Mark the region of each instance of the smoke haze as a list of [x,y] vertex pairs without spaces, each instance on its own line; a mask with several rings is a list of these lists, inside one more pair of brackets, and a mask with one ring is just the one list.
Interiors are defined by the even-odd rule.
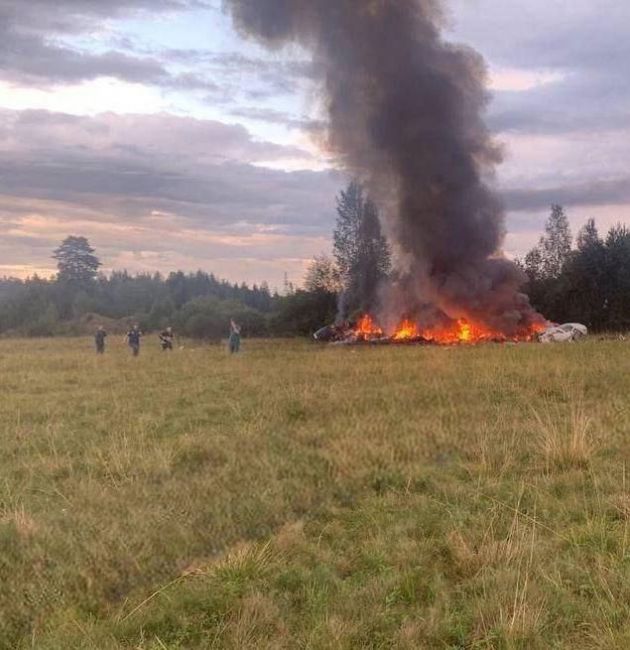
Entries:
[[224,0],[238,28],[275,48],[294,41],[309,49],[323,81],[323,95],[328,117],[328,146],[342,168],[365,183],[381,209],[385,229],[394,247],[397,277],[382,293],[381,315],[385,323],[406,314],[422,321],[467,317],[510,334],[540,319],[519,289],[523,279],[516,265],[499,256],[504,234],[504,214],[501,202],[491,187],[493,171],[502,158],[482,119],[488,97],[485,89],[486,69],[481,56],[469,48],[444,42],[440,33],[443,21],[442,3],[437,0]]

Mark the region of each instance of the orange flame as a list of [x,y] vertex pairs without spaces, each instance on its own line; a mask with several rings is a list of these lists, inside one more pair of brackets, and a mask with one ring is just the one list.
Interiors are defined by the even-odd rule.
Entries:
[[403,341],[418,338],[421,336],[417,324],[412,321],[408,319],[404,319],[400,325],[397,329],[392,338],[397,341]]
[[358,321],[354,331],[358,337],[364,340],[368,340],[382,337],[384,334],[383,330],[377,325],[370,315],[366,314]]
[[[449,324],[423,329],[415,322],[408,318],[404,318],[389,338],[394,342],[406,342],[420,340],[442,345],[467,344],[472,344],[484,342],[532,341],[536,335],[545,328],[545,324],[533,324],[512,336],[508,336],[499,331],[478,323],[474,323],[464,319],[453,321]],[[364,315],[355,326],[354,333],[358,339],[366,341],[385,338],[385,333],[370,315]]]

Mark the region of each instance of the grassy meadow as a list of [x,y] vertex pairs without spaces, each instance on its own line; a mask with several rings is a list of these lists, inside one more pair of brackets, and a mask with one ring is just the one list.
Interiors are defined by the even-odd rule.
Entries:
[[630,648],[630,343],[590,340],[580,344],[459,347],[320,347],[304,341],[244,341],[243,355],[229,358],[223,347],[192,344],[165,355],[150,337],[136,360],[119,339],[110,341],[105,357],[95,356],[90,340],[0,340],[0,647],[15,649],[148,649],[573,648]]

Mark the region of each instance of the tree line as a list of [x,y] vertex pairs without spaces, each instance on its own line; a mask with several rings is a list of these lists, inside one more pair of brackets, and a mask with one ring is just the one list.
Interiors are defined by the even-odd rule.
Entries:
[[365,307],[374,297],[379,281],[389,272],[390,258],[389,249],[380,229],[378,211],[359,183],[353,182],[337,198],[337,221],[334,233],[334,259],[324,255],[316,257],[309,266],[302,288],[296,288],[286,281],[283,293],[270,290],[267,284],[255,285],[233,284],[205,272],[132,275],[125,271],[115,271],[108,275],[99,273],[101,262],[85,237],[68,236],[53,253],[59,271],[54,278],[43,279],[36,276],[25,280],[8,278],[0,279],[0,335],[43,336],[86,333],[103,321],[110,327],[118,321],[137,322],[146,332],[173,326],[180,335],[200,339],[219,339],[225,336],[230,319],[236,320],[247,336],[284,336],[309,335],[323,325],[335,321],[341,309],[347,316]]
[[11,279],[0,280],[0,335],[43,336],[86,334],[101,323],[109,329],[122,329],[136,321],[144,331],[153,331],[173,326],[180,336],[217,341],[226,336],[230,319],[237,320],[247,336],[286,336],[309,333],[323,319],[333,317],[336,307],[335,299],[327,295],[313,295],[304,291],[289,290],[285,295],[270,291],[267,285],[253,286],[233,284],[201,271],[194,273],[173,272],[165,276],[158,273],[132,275],[123,270],[106,275],[101,274],[91,280],[79,282],[34,277],[23,281]]
[[[337,218],[333,236],[333,254],[316,256],[309,265],[301,289],[286,282],[283,292],[271,291],[267,285],[233,284],[205,272],[132,275],[125,271],[115,271],[108,275],[99,273],[101,262],[85,237],[67,237],[53,253],[59,271],[54,278],[0,279],[0,335],[43,336],[84,333],[104,319],[109,323],[137,321],[146,332],[173,325],[181,336],[203,339],[219,339],[225,336],[231,318],[240,323],[246,336],[286,336],[309,335],[323,325],[339,319],[352,319],[376,304],[379,285],[391,272],[391,251],[382,232],[377,207],[359,182],[352,182],[337,196]],[[539,243],[518,262],[527,280],[524,289],[534,305],[545,317],[557,322],[580,321],[594,330],[626,330],[630,328],[630,230],[618,224],[601,237],[592,219],[580,230],[574,242],[564,208],[554,205]]]
[[562,206],[554,205],[545,227],[545,231],[538,243],[519,263],[527,275],[527,283],[524,289],[528,294],[533,305],[550,320],[557,322],[581,322],[594,331],[627,331],[630,327],[630,230],[624,225],[619,224],[612,227],[601,237],[594,219],[590,219],[579,231],[574,241],[567,216]]

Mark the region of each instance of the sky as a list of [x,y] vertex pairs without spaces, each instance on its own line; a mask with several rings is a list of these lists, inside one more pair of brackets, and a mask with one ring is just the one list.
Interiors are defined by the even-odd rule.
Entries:
[[[294,46],[270,53],[236,32],[216,0],[0,0],[0,276],[51,275],[55,270],[51,252],[66,235],[88,236],[105,268],[144,272],[203,269],[235,282],[261,283],[281,288],[285,277],[299,286],[310,258],[330,251],[336,195],[348,180],[316,142],[325,117],[318,102],[317,83],[307,53]],[[630,58],[630,2],[619,0],[451,0],[446,3],[445,39],[473,47],[487,59],[490,99],[486,119],[505,155],[495,182],[507,208],[506,255],[521,256],[536,243],[553,202],[565,205],[575,232],[592,216],[603,231],[617,222],[630,222],[630,83],[626,63]]]

